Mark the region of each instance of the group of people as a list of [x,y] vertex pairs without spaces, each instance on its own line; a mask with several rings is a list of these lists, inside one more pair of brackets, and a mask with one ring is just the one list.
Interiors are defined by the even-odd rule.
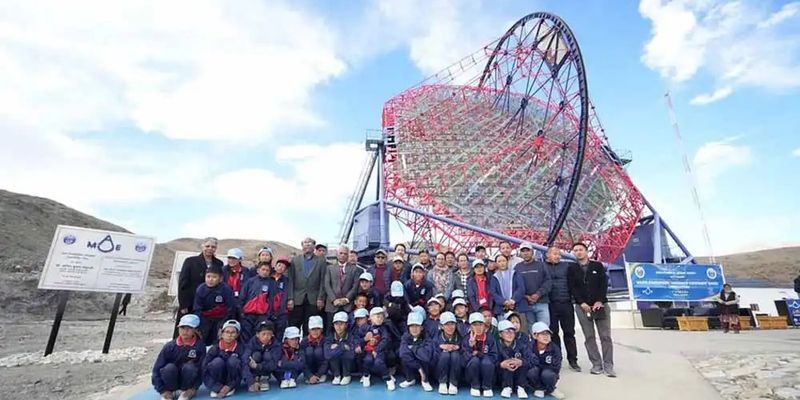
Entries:
[[[592,373],[615,377],[607,300],[607,278],[603,264],[589,260],[586,245],[576,242],[571,249],[576,262],[562,262],[560,248],[550,247],[543,261],[534,260],[533,245],[523,242],[514,256],[510,242],[500,242],[498,254],[490,259],[481,245],[471,255],[440,252],[431,259],[431,253],[421,249],[416,263],[410,264],[404,244],[396,245],[390,262],[388,252],[379,248],[374,254],[374,265],[358,265],[358,254],[341,245],[334,263],[325,259],[329,249],[309,238],[302,241],[302,255],[274,260],[271,248],[260,249],[254,269],[242,266],[242,250],[230,249],[225,263],[215,257],[217,240],[209,237],[202,243],[202,254],[185,260],[179,279],[179,316],[173,340],[161,350],[152,372],[152,383],[163,399],[191,399],[202,382],[214,397],[228,397],[241,387],[251,391],[267,391],[272,376],[282,389],[296,387],[301,375],[306,383],[349,385],[353,376],[360,376],[362,385],[369,388],[374,377],[383,380],[388,390],[410,387],[418,382],[425,391],[433,391],[436,384],[441,395],[455,395],[463,383],[473,396],[492,397],[498,388],[502,397],[527,398],[530,389],[535,397],[564,397],[556,388],[562,363],[561,342],[565,345],[569,367],[579,372],[574,328],[576,315],[583,331]],[[598,349],[595,334],[600,336],[602,355]]]

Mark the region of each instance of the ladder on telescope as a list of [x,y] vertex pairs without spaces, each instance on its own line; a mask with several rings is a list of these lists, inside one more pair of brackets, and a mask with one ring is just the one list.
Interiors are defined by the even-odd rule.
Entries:
[[362,202],[365,194],[368,183],[378,157],[378,151],[371,151],[370,155],[366,161],[362,170],[356,189],[349,199],[349,203],[345,213],[344,220],[342,221],[341,228],[339,235],[341,244],[345,244],[349,241],[353,227],[355,214]]

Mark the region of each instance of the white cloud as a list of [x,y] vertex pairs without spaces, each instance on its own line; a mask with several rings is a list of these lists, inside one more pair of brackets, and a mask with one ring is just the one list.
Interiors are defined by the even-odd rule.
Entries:
[[797,33],[800,24],[792,20],[797,19],[800,3],[795,2],[784,5],[780,10],[772,12],[766,8],[768,4],[753,0],[730,2],[722,0],[688,1],[640,0],[639,13],[652,22],[652,36],[645,46],[642,61],[649,67],[657,71],[664,77],[675,82],[688,81],[702,71],[712,76],[718,89],[710,95],[696,96],[692,104],[706,104],[712,100],[719,100],[740,87],[754,87],[780,91],[800,87],[800,37]]
[[695,105],[705,105],[723,99],[727,97],[734,92],[731,86],[718,89],[711,93],[702,94],[695,97],[690,101],[690,104]]
[[748,165],[752,162],[753,156],[749,146],[735,144],[737,138],[729,138],[724,140],[705,143],[697,150],[693,159],[693,169],[694,173],[697,178],[698,190],[699,192],[707,195],[713,193],[717,179],[734,168]]
[[800,148],[797,148],[793,150],[792,155],[796,157],[800,157]]
[[142,130],[159,133],[171,138],[230,141],[259,140],[281,129],[297,126],[318,126],[324,123],[312,110],[310,93],[313,88],[344,72],[346,65],[336,53],[337,34],[322,19],[287,2],[246,1],[233,3],[217,1],[125,2],[90,1],[3,2],[0,9],[0,109],[35,126],[69,132],[104,129],[122,121],[131,121]]

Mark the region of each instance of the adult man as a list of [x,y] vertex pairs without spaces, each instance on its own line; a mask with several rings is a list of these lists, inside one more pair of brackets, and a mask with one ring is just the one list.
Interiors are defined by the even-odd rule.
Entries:
[[795,278],[794,283],[794,290],[797,294],[799,299],[800,297],[800,274]]
[[559,326],[563,332],[563,340],[570,368],[577,372],[582,371],[577,362],[577,350],[575,338],[575,317],[572,300],[569,289],[569,273],[570,263],[561,261],[560,249],[556,246],[552,246],[547,249],[545,265],[550,274],[552,284],[549,299],[550,329],[552,333],[552,341],[560,347]]
[[451,272],[454,272],[457,268],[456,261],[456,257],[455,253],[451,251],[447,251],[445,254],[445,263],[448,268]]
[[410,279],[410,267],[406,267],[407,262],[405,261],[403,257],[399,255],[395,255],[392,259],[391,269],[388,274],[388,280],[387,285],[391,288],[391,283],[395,281],[399,281],[404,284],[408,280]]
[[348,263],[351,264],[355,265],[360,271],[359,270],[359,275],[367,270],[365,266],[364,266],[359,263],[359,259],[358,252],[354,250],[350,250],[348,258]]
[[327,259],[327,255],[328,249],[326,245],[322,244],[316,244],[314,250],[314,254],[316,257],[320,257],[324,259]]
[[222,268],[223,262],[214,256],[217,249],[218,239],[211,237],[206,237],[201,244],[201,252],[199,255],[190,257],[184,260],[178,282],[178,300],[179,306],[173,338],[176,338],[178,333],[177,322],[182,316],[193,312],[192,308],[197,287],[205,282],[205,271],[212,266]]
[[488,266],[490,261],[487,255],[486,249],[483,245],[479,245],[475,247],[474,251],[475,255],[475,259],[479,259],[483,261],[484,265]]
[[550,324],[549,307],[549,293],[551,289],[551,279],[549,271],[542,263],[538,263],[533,260],[533,249],[531,243],[522,243],[519,248],[522,261],[517,264],[514,270],[519,279],[515,280],[523,285],[523,291],[514,290],[515,293],[522,293],[521,297],[515,299],[518,311],[524,315],[523,328],[527,333],[528,326],[536,322],[543,322],[549,326]]
[[386,251],[382,249],[378,249],[375,253],[374,258],[374,266],[368,267],[367,272],[371,273],[374,279],[373,285],[376,289],[382,298],[388,290],[390,283],[388,278],[389,270],[386,263],[388,255]]
[[311,238],[305,238],[301,243],[303,253],[292,258],[291,265],[287,273],[293,287],[293,300],[286,307],[290,309],[289,326],[302,327],[304,335],[308,333],[308,318],[313,315],[319,315],[325,306],[325,293],[323,288],[324,276],[326,272],[326,263],[325,259],[314,255],[316,241]]
[[502,241],[499,243],[500,253],[502,254],[507,258],[508,262],[508,270],[514,270],[517,264],[523,260],[518,256],[512,256],[512,248],[510,242],[506,241]]
[[427,274],[433,267],[434,266],[430,258],[430,254],[428,250],[427,249],[423,249],[419,251],[418,258],[418,263],[422,265]]
[[349,254],[349,248],[345,245],[340,245],[337,250],[337,262],[328,264],[324,284],[326,299],[325,309],[327,316],[328,327],[332,326],[333,315],[339,311],[351,312],[352,306],[352,302],[355,296],[358,282],[359,270],[354,264],[348,262]]
[[[578,242],[573,245],[572,252],[578,262],[570,265],[569,276],[570,291],[575,303],[575,310],[585,338],[585,345],[588,356],[592,364],[591,373],[596,375],[604,372],[608,377],[616,377],[613,360],[613,345],[610,333],[610,318],[607,305],[607,291],[608,283],[605,268],[601,263],[589,260],[587,248],[585,244]],[[595,338],[595,326],[600,339],[602,350],[602,359]]]
[[394,248],[394,257],[401,257],[403,260],[404,270],[408,271],[408,276],[410,276],[411,264],[408,260],[407,250],[406,245],[402,243],[397,243]]

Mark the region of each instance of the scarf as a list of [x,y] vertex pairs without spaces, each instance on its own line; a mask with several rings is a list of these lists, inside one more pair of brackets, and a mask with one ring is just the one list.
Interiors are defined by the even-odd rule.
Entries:
[[477,288],[477,297],[478,307],[489,306],[489,298],[488,294],[486,276],[484,275],[476,275],[475,280]]
[[285,341],[282,346],[282,349],[284,357],[288,360],[294,360],[296,357],[297,351],[298,350],[293,347],[287,342]]
[[231,344],[228,348],[224,341],[225,340],[220,339],[218,344],[221,351],[232,353],[235,352],[236,349],[238,345],[238,341],[234,341],[232,345]]
[[508,269],[504,271],[496,270],[493,276],[497,278],[500,285],[501,292],[504,299],[511,299],[513,292],[513,281],[514,271]]
[[447,286],[452,276],[450,271],[446,267],[442,268],[435,266],[431,271],[431,278],[437,293],[444,293]]
[[307,343],[310,345],[315,346],[319,346],[322,340],[322,335],[316,338],[314,338],[309,334],[307,337]]

